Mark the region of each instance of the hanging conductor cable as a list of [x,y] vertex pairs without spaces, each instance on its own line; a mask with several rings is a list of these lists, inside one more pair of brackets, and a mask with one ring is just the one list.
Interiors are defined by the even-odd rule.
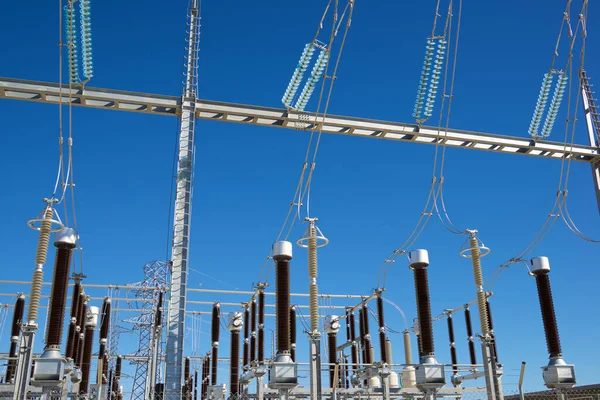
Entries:
[[[298,182],[283,223],[275,241],[287,240],[297,219],[291,216],[296,207],[296,215],[301,221],[301,207],[306,206],[306,217],[310,217],[310,190],[323,128],[322,122],[326,119],[334,85],[337,79],[337,72],[349,29],[351,24],[355,0],[347,0],[343,12],[339,12],[339,0],[330,0],[323,14],[312,42],[306,45],[295,71],[282,99],[283,103],[292,111],[298,109],[301,129],[310,129],[310,135]],[[307,69],[313,54],[318,49],[319,55],[310,77],[293,107],[291,105],[299,88],[302,77]],[[322,82],[316,110],[313,118],[302,113],[319,80]],[[318,38],[330,7],[333,15],[331,34],[327,43],[321,42]],[[329,71],[332,57],[330,52],[344,20],[346,21],[337,57],[331,75]],[[268,263],[270,255],[265,262],[261,271],[259,281],[263,281],[263,273]],[[327,94],[325,94],[328,81],[329,83]]]

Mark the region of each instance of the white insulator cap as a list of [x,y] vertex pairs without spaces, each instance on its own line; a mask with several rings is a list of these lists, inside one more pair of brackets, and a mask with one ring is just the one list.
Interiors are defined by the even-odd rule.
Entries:
[[66,227],[60,231],[59,231],[54,234],[54,245],[57,247],[68,247],[72,248],[76,246],[76,242],[78,238],[78,235],[75,229]]
[[410,263],[409,265],[412,269],[416,266],[428,266],[429,264],[429,260],[428,251],[424,249],[418,249],[411,251],[409,254],[409,261]]
[[340,328],[339,317],[335,315],[328,315],[325,317],[324,326],[324,330],[325,330],[327,334],[337,334]]
[[531,269],[532,273],[537,274],[544,273],[548,273],[550,270],[549,260],[548,257],[542,256],[538,257],[535,257],[530,261],[531,265]]
[[98,322],[99,308],[95,306],[90,306],[86,308],[85,322],[84,325],[86,327],[96,327]]
[[272,248],[273,258],[275,259],[280,258],[288,260],[292,260],[292,243],[288,241],[278,241],[273,244]]
[[241,312],[230,312],[228,315],[228,330],[233,331],[240,331],[243,325],[243,316]]

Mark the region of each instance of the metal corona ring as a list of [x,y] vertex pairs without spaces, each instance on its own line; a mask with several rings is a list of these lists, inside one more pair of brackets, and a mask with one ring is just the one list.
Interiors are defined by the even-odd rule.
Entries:
[[[60,218],[56,210],[52,208],[52,214],[56,216],[56,219],[48,218],[45,214],[47,208],[45,208],[37,217],[28,221],[28,226],[32,229],[39,231],[41,231],[43,222],[50,222],[51,226],[50,232],[58,232],[64,229],[65,227]],[[49,203],[48,207],[52,207],[50,205],[53,201],[53,199],[47,200],[49,199],[44,199],[45,202]],[[35,225],[39,223],[39,226]]]
[[[310,228],[306,230],[305,236],[297,240],[297,245],[303,248],[308,248],[308,241],[311,239],[317,239],[317,248],[325,247],[330,241],[327,239],[316,225],[314,225],[314,228],[317,234],[313,237],[310,232]],[[320,243],[318,241],[322,242]]]
[[[460,250],[460,256],[464,258],[472,258],[472,256],[471,252],[476,248],[480,249],[480,257],[484,257],[490,254],[490,248],[486,247],[483,243],[479,238],[476,238],[479,243],[481,243],[478,247],[470,247],[464,248]],[[475,233],[478,231],[471,231],[468,233]],[[467,243],[466,241],[465,244]]]

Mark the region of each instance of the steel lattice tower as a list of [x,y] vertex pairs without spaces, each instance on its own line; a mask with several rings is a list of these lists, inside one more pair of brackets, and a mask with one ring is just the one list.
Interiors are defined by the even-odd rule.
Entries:
[[140,289],[134,290],[137,301],[131,302],[130,307],[142,310],[138,316],[124,321],[133,324],[133,327],[139,331],[139,339],[138,350],[132,354],[140,358],[132,361],[131,363],[136,365],[136,370],[132,387],[131,400],[143,400],[149,398],[150,388],[147,387],[148,381],[148,365],[151,354],[151,346],[155,314],[157,307],[159,291],[163,291],[167,288],[169,264],[164,261],[153,261],[144,265],[143,269],[146,277],[142,282],[138,283]]

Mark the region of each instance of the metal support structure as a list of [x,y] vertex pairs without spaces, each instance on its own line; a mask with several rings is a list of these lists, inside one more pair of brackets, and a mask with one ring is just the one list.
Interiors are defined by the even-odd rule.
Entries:
[[[353,117],[328,115],[324,118],[311,113],[298,113],[282,109],[238,104],[199,99],[193,99],[194,118],[291,129],[296,130],[299,124],[309,131],[318,123],[317,131],[322,127],[324,133],[336,134],[415,143],[438,144],[450,147],[489,151],[499,153],[532,156],[555,159],[568,158],[574,161],[592,162],[600,160],[600,151],[597,147],[575,144],[566,146],[562,143],[527,138],[453,129],[440,133],[437,127],[419,126],[415,124],[385,121]],[[139,93],[118,90],[74,87],[70,91],[68,85],[63,85],[62,89],[63,97],[62,102],[68,104],[70,99],[73,106],[78,106],[173,116],[184,116],[184,105],[180,97]],[[7,78],[0,78],[0,98],[59,104],[59,84]]]
[[320,340],[316,338],[310,338],[309,341],[310,361],[309,359],[310,367],[310,396],[311,400],[319,400],[323,399],[321,391],[322,386],[320,369],[321,365],[320,344]]
[[199,37],[200,31],[198,1],[193,0],[189,14],[189,25],[185,90],[181,100],[181,121],[179,135],[178,155],[172,249],[171,282],[167,328],[165,394],[167,399],[181,397],[185,313],[186,309],[186,294],[188,274],[189,241],[191,218],[191,208],[195,139],[194,128],[196,103],[197,77],[197,63],[199,48]]
[[13,400],[24,400],[28,391],[30,377],[31,375],[33,350],[35,334],[36,330],[25,325],[22,332],[15,380],[14,393]]
[[131,303],[130,306],[140,310],[140,314],[124,321],[131,323],[134,329],[139,331],[139,339],[138,348],[133,355],[140,358],[130,361],[137,366],[132,386],[132,400],[149,398],[150,394],[155,389],[150,385],[153,379],[149,379],[149,371],[153,371],[149,364],[152,354],[152,348],[156,315],[161,290],[166,290],[168,281],[168,264],[163,261],[154,261],[145,264],[143,268],[146,277],[143,282],[137,283],[138,287],[135,293],[136,301]]
[[[585,71],[581,71],[580,77],[583,103],[586,121],[586,125],[589,137],[590,146],[597,149],[599,148],[598,138],[600,137],[600,116],[595,101],[593,97],[593,93],[591,89],[591,85]],[[597,160],[590,162],[594,184],[594,189],[596,194],[599,213],[600,211],[600,161]]]

